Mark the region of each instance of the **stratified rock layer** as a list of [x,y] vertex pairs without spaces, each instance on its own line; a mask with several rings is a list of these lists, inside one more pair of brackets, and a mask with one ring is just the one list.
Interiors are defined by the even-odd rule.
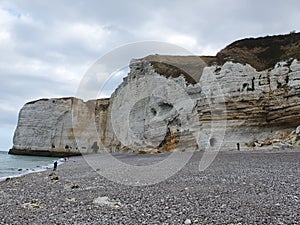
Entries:
[[[296,60],[290,60],[286,62],[280,62],[271,70],[267,70],[260,72],[248,65],[235,64],[230,62],[225,63],[222,67],[214,66],[207,68],[215,77],[224,96],[226,107],[226,112],[227,126],[223,146],[233,148],[238,142],[240,146],[247,148],[251,142],[272,136],[277,131],[294,129],[299,125],[300,113],[299,97],[300,95],[300,63]],[[202,97],[198,102],[199,119],[203,123],[211,121],[211,113],[207,104]],[[214,89],[210,95],[214,96]],[[214,83],[208,86],[213,87]]]
[[10,153],[21,154],[54,155],[73,155],[104,151],[124,151],[161,152],[179,150],[187,150],[231,149],[236,149],[238,144],[241,150],[251,147],[260,146],[259,141],[270,138],[279,131],[290,132],[299,125],[300,117],[300,107],[299,103],[300,89],[300,61],[292,60],[278,63],[272,70],[257,72],[252,66],[228,62],[221,66],[216,65],[204,68],[200,81],[189,82],[184,73],[171,77],[156,72],[157,63],[153,63],[154,57],[151,63],[146,59],[133,60],[130,65],[131,70],[128,76],[112,95],[111,99],[102,99],[85,102],[76,98],[44,99],[27,103],[20,112],[18,126],[15,133],[13,147]]
[[[96,121],[99,126],[104,126],[106,117],[103,113],[109,104],[109,99],[102,99],[85,102],[75,98],[56,98],[54,99],[43,99],[27,103],[20,111],[19,116],[18,125],[15,132],[13,141],[15,146],[9,152],[13,154],[39,155],[44,156],[67,156],[83,154],[99,150],[97,147],[99,142],[98,137],[89,131],[93,128],[89,123],[83,123],[95,119],[95,114],[97,114]],[[77,122],[80,119],[81,124]],[[82,138],[76,138],[80,136]],[[75,108],[76,110],[71,110]]]
[[91,100],[86,102],[76,98],[44,99],[28,103],[21,109],[17,128],[14,137],[14,146],[9,152],[15,154],[51,155],[73,155],[102,152],[130,151],[144,153],[153,153],[174,151],[197,150],[237,149],[241,150],[260,147],[299,146],[300,135],[297,128],[300,124],[300,63],[299,59],[300,33],[253,39],[247,39],[235,42],[218,53],[216,57],[182,56],[173,56],[151,55],[141,59],[133,59],[130,64],[130,72],[121,85],[115,90],[110,99]]
[[[169,78],[156,72],[157,63],[148,62],[148,58],[132,61],[129,75],[112,96],[112,121],[115,125],[113,130],[121,143],[120,145],[130,149],[147,149],[151,152],[155,149],[159,151],[170,150],[207,149],[245,149],[251,147],[255,141],[271,137],[276,131],[290,131],[299,125],[300,113],[299,97],[300,93],[300,62],[296,60],[291,60],[279,63],[271,70],[259,72],[249,65],[228,62],[221,66],[216,65],[204,68],[201,78],[198,82],[189,82],[184,73],[176,77]],[[161,147],[168,144],[167,139],[173,136],[178,141],[172,142],[172,147]],[[173,60],[165,60],[170,64]],[[155,60],[153,55],[150,60]],[[183,62],[186,57],[182,57]],[[118,110],[122,112],[121,116]]]

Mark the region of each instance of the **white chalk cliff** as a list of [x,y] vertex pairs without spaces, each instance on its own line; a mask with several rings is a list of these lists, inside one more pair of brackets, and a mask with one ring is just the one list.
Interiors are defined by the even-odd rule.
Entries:
[[258,148],[263,147],[300,147],[300,134],[299,130],[300,120],[300,61],[291,58],[279,62],[272,68],[259,71],[250,65],[227,61],[222,65],[214,64],[205,66],[200,57],[192,56],[161,56],[155,55],[140,59],[133,59],[130,64],[130,72],[121,85],[115,90],[110,99],[91,100],[87,102],[75,98],[43,99],[27,103],[20,111],[18,124],[14,136],[14,144],[9,153],[16,154],[49,155],[73,155],[107,151],[111,152],[124,151],[147,153],[193,150],[206,150],[215,149],[226,150]]

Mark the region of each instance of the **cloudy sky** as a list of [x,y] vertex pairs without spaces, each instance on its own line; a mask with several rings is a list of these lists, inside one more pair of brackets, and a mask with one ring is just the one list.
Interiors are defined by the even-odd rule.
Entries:
[[74,96],[81,80],[88,68],[99,58],[113,49],[126,44],[143,41],[160,41],[176,44],[195,54],[215,55],[218,51],[235,40],[243,38],[287,33],[300,30],[300,1],[296,0],[265,1],[259,0],[200,0],[146,1],[138,0],[129,1],[71,0],[55,0],[51,1],[39,0],[0,0],[0,131],[0,150],[8,150],[12,145],[13,133],[17,123],[18,110],[28,101],[48,97]]

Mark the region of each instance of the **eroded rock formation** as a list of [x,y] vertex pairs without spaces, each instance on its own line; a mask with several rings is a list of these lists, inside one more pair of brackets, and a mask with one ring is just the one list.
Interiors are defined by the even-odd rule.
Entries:
[[109,105],[109,99],[103,99],[93,100],[86,102],[76,98],[71,97],[67,98],[43,99],[31,102],[24,105],[19,114],[19,118],[13,141],[15,146],[9,152],[13,154],[39,155],[44,156],[59,156],[78,155],[86,153],[97,152],[99,149],[100,140],[98,135],[92,132],[95,128],[95,124],[105,127],[107,109]]
[[[171,151],[200,150],[221,149],[226,150],[238,148],[242,150],[251,148],[285,146],[299,146],[299,131],[295,128],[300,125],[300,62],[296,59],[297,55],[293,58],[281,58],[292,54],[285,49],[296,50],[299,34],[291,34],[292,44],[287,41],[288,37],[275,36],[271,43],[289,43],[280,47],[280,61],[271,68],[268,67],[275,61],[267,60],[266,67],[261,67],[261,53],[275,47],[265,45],[270,42],[268,36],[265,44],[260,40],[262,47],[257,55],[258,63],[245,64],[247,56],[237,57],[238,48],[233,50],[233,46],[241,46],[240,52],[245,51],[245,46],[252,47],[251,40],[238,42],[229,46],[227,50],[222,50],[217,57],[179,56],[164,56],[154,55],[139,59],[132,60],[130,64],[130,72],[121,85],[115,90],[110,99],[101,99],[84,102],[76,98],[44,99],[28,103],[20,111],[19,120],[14,139],[14,145],[10,152],[17,154],[61,155],[72,155],[106,151],[131,151],[143,153],[153,153]],[[220,63],[217,58],[222,56],[225,61]],[[252,51],[250,59],[256,55]],[[287,45],[294,45],[288,49]],[[225,57],[226,54],[233,57]]]
[[132,61],[130,74],[112,96],[111,100],[115,110],[120,109],[124,114],[122,118],[112,114],[116,126],[114,130],[122,144],[130,149],[147,149],[160,151],[162,143],[167,143],[164,136],[168,133],[177,139],[176,145],[172,144],[172,150],[207,149],[214,149],[220,146],[224,149],[236,149],[238,143],[241,150],[252,147],[251,143],[271,137],[278,131],[291,132],[298,124],[300,120],[300,107],[299,103],[300,89],[300,62],[295,59],[277,63],[273,69],[259,72],[249,65],[244,65],[237,63],[228,62],[221,66],[215,65],[204,68],[201,79],[195,83],[189,82],[184,73],[177,77],[167,78],[157,73],[155,66],[146,58]]

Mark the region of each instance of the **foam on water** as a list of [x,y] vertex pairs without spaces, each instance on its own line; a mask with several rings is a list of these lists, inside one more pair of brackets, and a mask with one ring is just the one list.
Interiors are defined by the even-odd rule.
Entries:
[[52,168],[53,166],[53,162],[56,161],[62,162],[63,160],[56,157],[47,157],[31,156],[9,155],[8,152],[2,151],[0,151],[0,180],[3,180],[9,177],[14,177],[21,176],[28,173],[44,171],[48,168]]

